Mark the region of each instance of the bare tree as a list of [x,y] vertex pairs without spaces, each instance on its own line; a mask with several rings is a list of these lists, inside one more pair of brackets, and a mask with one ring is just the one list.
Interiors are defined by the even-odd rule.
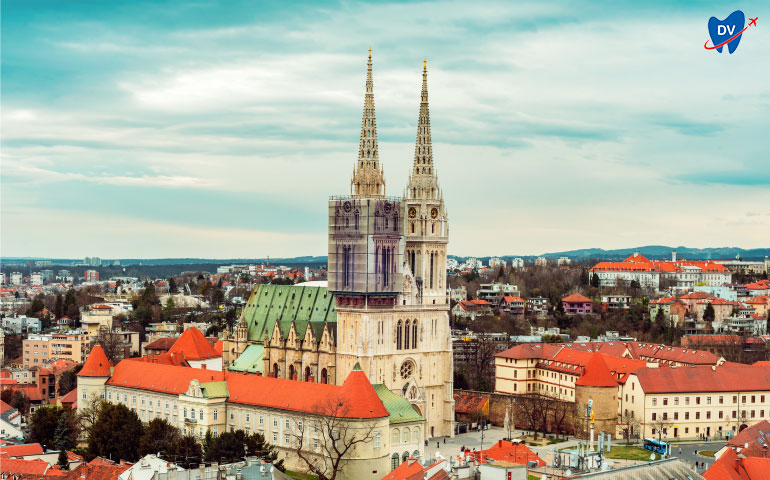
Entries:
[[77,420],[78,422],[78,426],[81,436],[81,440],[85,440],[90,436],[91,428],[96,422],[101,411],[104,401],[99,395],[90,395],[86,402],[86,406],[79,411]]
[[630,441],[632,437],[638,436],[640,427],[640,422],[635,418],[633,410],[632,412],[627,409],[620,415],[620,422],[619,422],[623,432],[623,436],[627,443]]
[[528,429],[533,430],[534,437],[537,438],[538,431],[545,433],[547,426],[552,399],[539,394],[527,394],[516,396],[515,411],[517,418],[523,419],[524,423]]
[[99,344],[110,362],[115,363],[121,360],[125,357],[124,344],[122,336],[120,334],[114,333],[105,328],[100,328],[97,336],[92,341],[92,347]]
[[317,404],[312,408],[310,414],[294,418],[294,448],[298,457],[307,467],[309,473],[318,475],[319,480],[335,480],[348,463],[358,448],[373,441],[375,434],[376,420],[362,420],[349,418],[350,406],[342,397],[332,397]]
[[658,415],[656,419],[651,422],[651,426],[655,432],[654,434],[658,436],[659,439],[663,439],[662,438],[664,431],[667,438],[668,436],[668,428],[673,424],[672,421],[667,418],[664,419],[662,415]]
[[561,399],[553,399],[551,402],[550,412],[552,421],[551,425],[557,434],[561,434],[568,429],[570,425],[574,423],[574,412],[573,403],[565,401]]

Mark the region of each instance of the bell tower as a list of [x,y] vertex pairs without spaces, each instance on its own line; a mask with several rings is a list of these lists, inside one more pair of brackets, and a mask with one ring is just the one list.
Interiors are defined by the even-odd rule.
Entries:
[[433,160],[427,79],[427,62],[424,61],[421,96],[413,166],[404,195],[404,201],[407,214],[405,260],[414,277],[415,300],[416,304],[446,304],[446,260],[449,229],[446,209]]

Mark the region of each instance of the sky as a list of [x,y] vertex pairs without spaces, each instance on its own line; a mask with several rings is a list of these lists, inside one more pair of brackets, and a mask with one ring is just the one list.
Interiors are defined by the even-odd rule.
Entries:
[[[766,2],[545,2],[395,2],[119,1],[49,1],[7,0],[2,2],[1,69],[0,254],[4,256],[135,258],[187,257],[250,258],[326,255],[328,195],[347,194],[358,148],[368,48],[372,48],[378,136],[388,195],[402,195],[413,160],[423,59],[427,57],[434,158],[450,218],[450,255],[529,255],[582,248],[624,248],[642,245],[770,247],[770,5]],[[724,18],[737,8],[758,19],[732,55],[705,49],[708,17]]]

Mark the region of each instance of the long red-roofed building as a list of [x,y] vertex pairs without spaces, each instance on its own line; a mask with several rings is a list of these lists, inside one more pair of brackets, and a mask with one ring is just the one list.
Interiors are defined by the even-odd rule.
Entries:
[[[89,398],[100,397],[110,402],[122,404],[135,411],[143,422],[161,417],[201,441],[208,431],[215,435],[237,429],[261,433],[286,456],[287,466],[302,467],[295,453],[296,436],[302,425],[319,424],[321,418],[336,418],[337,430],[373,427],[371,441],[357,449],[346,478],[378,478],[389,469],[391,456],[390,414],[361,368],[354,368],[341,385],[307,382],[157,362],[162,357],[170,357],[173,351],[166,355],[157,355],[121,361],[109,371],[104,365],[91,365],[84,375],[78,375],[78,409],[86,408]],[[307,427],[303,436],[308,451],[318,448],[316,440],[325,441]],[[399,456],[402,450],[393,445]],[[103,376],[94,376],[97,371]]]
[[659,289],[662,279],[669,280],[679,289],[690,289],[697,284],[705,284],[711,286],[720,286],[726,283],[731,283],[732,273],[722,264],[710,261],[697,261],[679,260],[663,261],[651,260],[636,252],[621,262],[600,262],[590,269],[591,275],[598,275],[601,286],[610,287],[617,285],[619,281],[627,283],[637,280],[642,288]]
[[[633,434],[673,439],[728,436],[736,433],[741,426],[770,416],[770,361],[748,365],[727,362],[710,352],[638,342],[587,342],[564,344],[523,344],[500,353],[495,358],[495,392],[517,395],[542,395],[569,402],[580,403],[579,389],[591,388],[594,401],[603,403],[604,418],[635,419],[632,423],[616,421],[615,435],[623,435],[626,428],[639,428]],[[610,388],[615,392],[612,396],[599,400],[595,388]]]

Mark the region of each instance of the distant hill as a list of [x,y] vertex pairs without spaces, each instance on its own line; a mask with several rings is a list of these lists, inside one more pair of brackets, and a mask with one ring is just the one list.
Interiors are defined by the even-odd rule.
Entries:
[[[621,260],[638,251],[647,258],[658,260],[665,259],[671,259],[671,252],[676,249],[678,259],[703,260],[721,260],[734,259],[738,253],[743,260],[750,260],[761,261],[770,256],[770,248],[752,249],[744,249],[736,247],[692,248],[681,246],[676,247],[653,245],[630,248],[607,250],[599,248],[580,249],[567,251],[545,253],[540,256],[552,259],[563,257],[579,260],[593,258],[605,260]],[[524,255],[506,255],[499,257],[506,260],[518,257],[528,259],[536,258],[538,256]],[[483,261],[488,261],[490,257],[476,257]],[[452,257],[458,260],[464,260],[469,257]]]
[[[721,260],[734,259],[739,253],[742,259],[760,261],[770,256],[770,248],[744,249],[735,247],[691,248],[683,246],[676,247],[653,245],[630,248],[609,250],[593,248],[547,253],[540,255],[505,255],[499,257],[506,260],[518,257],[530,260],[539,256],[553,259],[565,256],[575,260],[582,260],[592,258],[606,260],[622,260],[636,251],[651,259],[670,259],[672,250],[676,250],[679,259],[703,260]],[[263,264],[267,262],[267,258],[243,258],[221,259],[191,258],[160,258],[152,259],[120,258],[120,266],[140,265],[198,265],[202,264],[223,265],[256,263]],[[299,257],[270,258],[270,265],[326,265],[328,256],[297,256]],[[30,260],[51,260],[54,265],[70,265],[81,262],[83,259],[59,259],[39,257],[3,257],[0,261],[3,265],[23,264]],[[449,257],[462,262],[470,256],[449,255]],[[491,256],[477,256],[480,261],[488,262]],[[103,266],[108,266],[115,259],[103,259]]]

